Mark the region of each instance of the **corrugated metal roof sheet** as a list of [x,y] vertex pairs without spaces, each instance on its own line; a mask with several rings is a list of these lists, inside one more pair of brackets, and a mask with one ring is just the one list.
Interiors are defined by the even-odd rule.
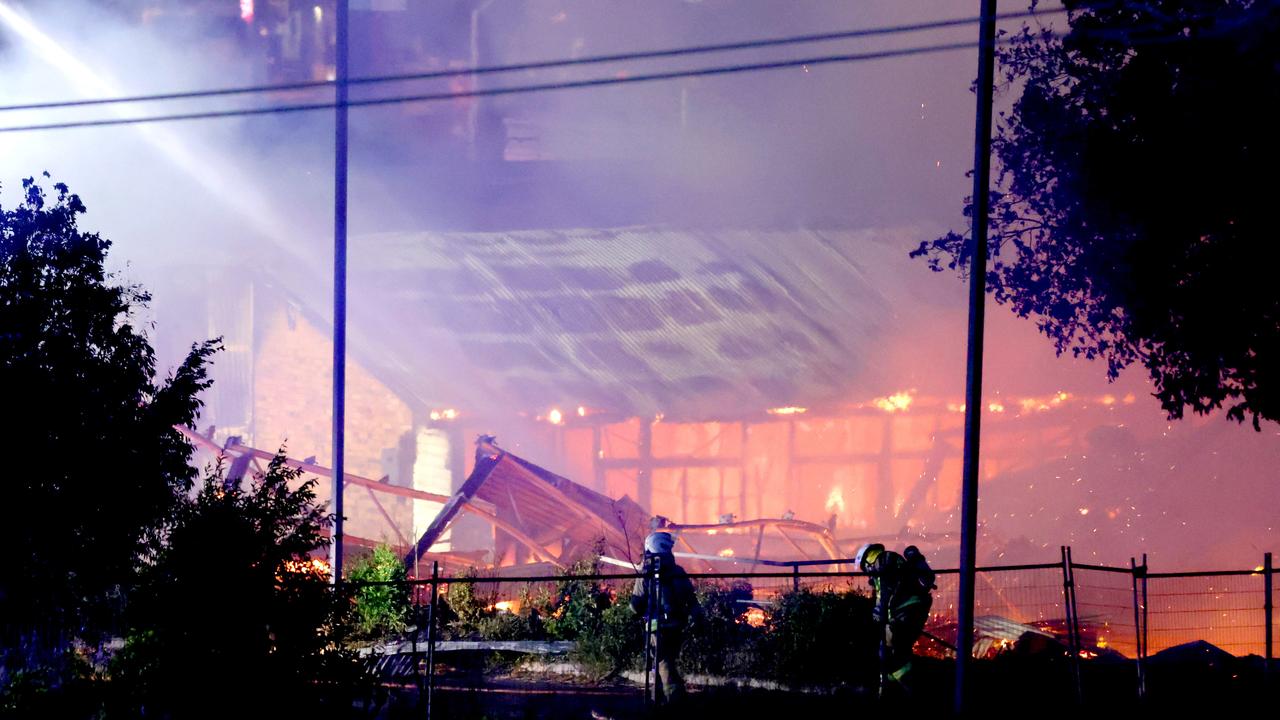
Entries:
[[664,414],[689,419],[734,416],[784,405],[814,405],[851,398],[853,385],[885,387],[887,372],[876,364],[875,344],[893,325],[892,313],[912,295],[899,275],[914,235],[860,231],[686,231],[657,228],[479,233],[404,233],[361,236],[351,242],[351,331],[361,360],[426,406],[453,406],[475,411],[544,410],[551,406],[586,406],[632,415]]

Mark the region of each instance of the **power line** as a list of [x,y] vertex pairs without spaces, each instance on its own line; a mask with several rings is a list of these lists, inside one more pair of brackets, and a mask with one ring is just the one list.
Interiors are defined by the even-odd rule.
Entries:
[[[967,17],[900,25],[742,41],[728,43],[592,56],[583,58],[554,60],[417,73],[350,78],[347,85],[376,84],[514,72],[675,57],[722,52],[834,41],[883,35],[917,32],[976,24],[981,18]],[[0,112],[13,111],[54,109],[115,104],[208,98],[260,93],[305,90],[335,87],[335,81],[309,81],[303,82],[104,98],[42,102],[0,106]],[[1067,13],[1065,8],[1050,10],[1031,10],[998,15],[997,20],[1023,19]]]
[[[976,42],[958,42],[851,54],[825,55],[799,59],[719,66],[627,76],[524,85],[456,92],[395,96],[347,101],[345,107],[364,107],[494,96],[619,85],[694,77],[714,76],[841,63],[848,63],[977,48]],[[338,106],[334,101],[230,110],[199,112],[0,127],[0,133],[128,125],[145,123],[290,113],[332,109]],[[1205,38],[1174,36],[1136,40],[1130,35],[1136,28],[1128,28],[1122,31],[1091,31],[1086,34],[1098,37],[1111,37],[1138,45],[1152,45],[1187,42]],[[997,38],[996,43],[1002,45],[1021,42],[1019,37]],[[1038,39],[1063,39],[1060,33],[1041,34]]]
[[[505,95],[639,83],[684,78],[736,74],[798,67],[866,61],[976,48],[974,41],[851,54],[817,56],[802,59],[711,67],[619,77],[595,78],[586,80],[536,84],[456,92],[410,95],[347,101],[346,107],[363,107]],[[280,114],[332,109],[337,106],[334,101],[231,110],[184,113],[126,118],[112,118],[80,121],[0,127],[0,133],[126,125],[159,122],[222,118],[270,114]]]

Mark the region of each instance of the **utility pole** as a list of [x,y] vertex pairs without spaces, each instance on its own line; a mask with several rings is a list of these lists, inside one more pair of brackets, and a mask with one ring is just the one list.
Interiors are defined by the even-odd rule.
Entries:
[[970,286],[960,546],[957,653],[954,704],[956,715],[963,715],[967,709],[968,669],[972,661],[976,551],[980,425],[982,409],[982,381],[987,255],[987,229],[989,210],[990,154],[993,90],[996,0],[981,0],[981,14],[975,138],[974,183],[972,197],[972,248],[969,270]]
[[332,399],[333,493],[335,524],[331,549],[333,582],[340,585],[343,575],[343,531],[344,495],[346,315],[348,160],[348,72],[349,0],[336,0],[335,115],[334,275],[333,290],[333,363]]

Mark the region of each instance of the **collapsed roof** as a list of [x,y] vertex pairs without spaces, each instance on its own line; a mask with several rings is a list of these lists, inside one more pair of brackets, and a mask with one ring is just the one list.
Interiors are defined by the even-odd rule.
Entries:
[[[462,512],[481,517],[493,526],[496,537],[492,565],[516,565],[511,548],[519,545],[532,560],[563,568],[583,557],[598,554],[615,563],[637,567],[643,556],[643,539],[652,526],[649,512],[626,496],[614,500],[497,447],[491,438],[483,437],[478,441],[475,469],[459,490],[450,498],[405,558],[410,568],[439,541]],[[826,527],[792,519],[758,519],[707,525],[684,525],[662,522],[661,527],[675,535],[679,547],[677,555],[696,568],[714,569],[723,563],[767,565],[779,563],[769,559],[769,552],[784,552],[789,559],[817,562],[841,558],[840,548]]]
[[[892,331],[895,309],[919,305],[921,289],[901,280],[907,252],[918,234],[840,230],[714,231],[639,227],[615,229],[541,230],[495,233],[392,232],[353,239],[350,266],[352,348],[375,374],[418,408],[452,407],[498,415],[583,405],[633,417],[662,413],[673,419],[722,419],[789,405],[817,406],[858,395],[854,389],[890,387],[895,374],[876,351],[876,342]],[[287,288],[314,309],[328,306],[315,287],[300,282]],[[946,284],[931,283],[929,293]]]

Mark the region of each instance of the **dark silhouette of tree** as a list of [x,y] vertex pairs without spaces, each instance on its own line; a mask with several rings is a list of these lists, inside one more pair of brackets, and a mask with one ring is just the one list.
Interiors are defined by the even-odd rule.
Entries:
[[130,599],[127,643],[115,665],[113,679],[129,695],[129,710],[178,717],[203,717],[234,712],[256,717],[304,715],[332,696],[315,683],[330,680],[333,688],[350,692],[359,675],[353,656],[339,645],[353,621],[350,598],[333,590],[327,564],[312,557],[328,545],[327,531],[332,518],[315,501],[315,478],[301,482],[301,471],[286,466],[281,453],[249,483],[227,482],[220,466],[207,474],[197,495],[179,508],[167,539],[142,574],[142,583]]
[[196,472],[189,465],[192,446],[173,426],[193,423],[201,404],[197,394],[209,385],[205,367],[218,345],[213,341],[198,344],[168,379],[157,383],[154,352],[138,323],[138,312],[150,299],[139,287],[117,285],[103,267],[110,242],[76,225],[86,206],[62,183],[55,184],[52,199],[34,179],[27,178],[17,207],[0,210],[0,389],[5,403],[0,418],[0,507],[5,512],[0,529],[0,676],[19,668],[59,663],[73,639],[92,641],[109,630],[140,558],[154,548],[174,507],[190,489]]
[[[1067,0],[1071,30],[1060,38],[1044,29],[1025,28],[998,51],[1002,92],[1022,91],[1009,113],[1001,113],[992,146],[999,177],[991,199],[989,291],[1023,317],[1032,316],[1059,351],[1106,361],[1110,379],[1136,361],[1147,367],[1158,398],[1172,419],[1226,406],[1229,419],[1280,420],[1280,285],[1273,277],[1280,260],[1273,215],[1279,152],[1274,108],[1280,105],[1280,4],[1272,0]],[[920,245],[911,255],[927,257],[933,269],[968,270],[966,237],[951,233]]]

